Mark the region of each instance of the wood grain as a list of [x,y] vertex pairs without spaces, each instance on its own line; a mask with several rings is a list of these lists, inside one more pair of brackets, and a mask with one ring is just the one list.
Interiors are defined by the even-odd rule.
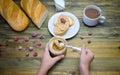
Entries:
[[[91,75],[120,75],[120,13],[120,4],[120,0],[91,0],[93,1],[87,0],[66,0],[66,8],[64,11],[73,13],[79,19],[80,25],[80,29],[78,33],[75,37],[72,38],[67,40],[69,44],[80,47],[83,45],[81,44],[86,44],[86,46],[94,52],[95,56],[94,61],[92,62],[90,71]],[[9,24],[0,16],[0,75],[35,75],[40,65],[40,59],[44,50],[46,44],[52,36],[49,32],[47,28],[48,21],[53,14],[57,13],[56,9],[55,9],[53,0],[39,0],[48,8],[49,12],[49,13],[47,18],[40,29],[37,29],[31,20],[29,18],[30,23],[28,28],[25,31],[21,32],[16,32],[10,28]],[[67,48],[67,53],[64,59],[56,64],[48,73],[48,75],[72,75],[73,73],[77,75],[80,75],[78,67],[79,63],[79,51],[77,51]],[[83,8],[87,5],[91,5],[89,4],[94,4],[99,6],[102,9],[106,11],[103,15],[107,18],[105,22],[106,23],[100,24],[96,25],[98,26],[93,27],[89,27],[85,25],[82,21],[82,14]],[[32,36],[31,38],[31,33],[34,31],[38,33],[38,35],[42,34],[44,35],[44,39],[40,40],[38,36],[33,38]],[[42,43],[42,46],[38,46],[36,45],[31,42],[35,40]],[[19,36],[19,41],[14,43],[13,38],[14,36]],[[30,37],[30,41],[28,42],[24,42],[24,38],[25,36],[29,36]],[[28,49],[27,49],[30,45],[34,46],[34,50],[30,52]],[[38,57],[33,57],[33,52],[35,52],[36,50],[39,54]],[[14,0],[14,1],[20,8],[20,0]],[[27,52],[31,53],[30,54],[30,56],[26,58],[25,53]],[[18,48],[19,46],[23,46],[23,50],[19,51]],[[94,32],[93,33],[90,37],[88,34],[89,30],[90,31]],[[91,44],[86,43],[88,40],[92,40]],[[85,37],[82,41],[80,38],[81,35]]]

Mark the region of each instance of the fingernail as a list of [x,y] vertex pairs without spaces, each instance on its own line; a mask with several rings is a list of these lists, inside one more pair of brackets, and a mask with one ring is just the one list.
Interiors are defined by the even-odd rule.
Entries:
[[64,55],[62,55],[62,58],[64,58]]

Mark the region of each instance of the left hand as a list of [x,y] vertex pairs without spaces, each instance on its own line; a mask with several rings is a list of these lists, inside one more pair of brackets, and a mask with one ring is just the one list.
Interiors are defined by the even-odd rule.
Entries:
[[41,60],[41,64],[40,69],[45,70],[43,71],[48,71],[56,62],[65,57],[63,56],[65,55],[60,55],[55,57],[51,57],[49,51],[48,44],[46,44],[46,48],[44,52]]

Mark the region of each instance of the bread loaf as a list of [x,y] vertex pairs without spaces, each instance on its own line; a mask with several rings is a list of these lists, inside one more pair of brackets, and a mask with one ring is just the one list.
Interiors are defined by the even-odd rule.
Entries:
[[35,25],[36,25],[39,29],[47,16],[48,12],[45,6],[38,0],[21,0],[21,6],[26,13],[31,19]]
[[23,30],[27,27],[29,22],[27,17],[19,7],[11,0],[0,0],[0,15],[2,15],[2,16],[14,30],[18,31],[22,31]]

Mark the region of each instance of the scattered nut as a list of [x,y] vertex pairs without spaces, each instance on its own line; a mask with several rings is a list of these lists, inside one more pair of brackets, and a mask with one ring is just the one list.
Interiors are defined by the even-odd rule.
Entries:
[[37,36],[37,33],[36,32],[32,32],[31,36],[33,37]]
[[33,55],[34,57],[38,56],[38,52],[34,52]]
[[80,39],[84,39],[84,36],[82,35],[81,34]]
[[14,41],[18,41],[19,39],[19,37],[17,36],[15,36],[13,37]]
[[25,56],[28,57],[29,55],[29,53],[26,53]]
[[92,35],[93,34],[90,30],[88,33],[88,35]]
[[24,48],[21,46],[20,45],[18,49],[21,50]]
[[91,42],[91,40],[86,41],[88,42],[89,45]]
[[37,44],[37,46],[41,46],[42,45],[39,41]]
[[24,39],[26,43],[27,42],[29,41],[29,37],[27,36],[26,35]]
[[33,46],[31,46],[28,48],[30,52],[31,51],[33,50]]
[[39,36],[39,39],[44,39],[44,37],[41,33]]

